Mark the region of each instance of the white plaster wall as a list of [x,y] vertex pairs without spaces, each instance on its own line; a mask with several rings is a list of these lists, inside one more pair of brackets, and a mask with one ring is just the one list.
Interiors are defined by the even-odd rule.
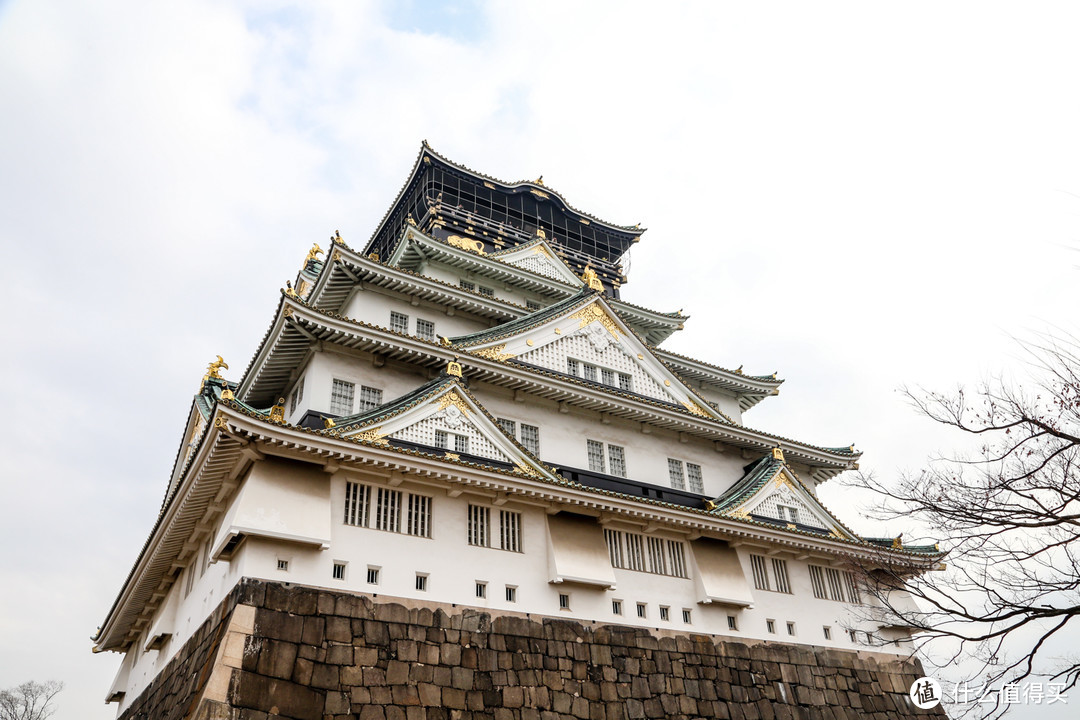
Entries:
[[534,293],[530,293],[477,273],[465,272],[461,269],[447,266],[440,263],[426,262],[419,268],[421,274],[457,287],[462,279],[473,282],[477,285],[492,288],[496,298],[525,306],[527,298],[539,302],[543,307],[554,303],[552,299]]
[[329,413],[331,394],[334,378],[356,384],[353,413],[358,411],[361,385],[382,389],[384,404],[411,391],[430,380],[427,370],[389,362],[378,368],[374,367],[372,355],[366,354],[354,355],[336,351],[334,347],[328,345],[325,350],[313,355],[304,374],[305,379],[304,398],[295,411],[287,417],[291,422],[298,421],[308,409]]
[[397,293],[389,293],[366,285],[364,290],[356,291],[347,302],[342,314],[348,318],[390,329],[390,312],[399,312],[409,316],[409,334],[416,334],[416,319],[424,319],[435,323],[435,335],[451,337],[468,334],[487,329],[493,325],[490,321],[467,314],[460,313],[451,309],[449,315],[446,307],[420,300],[417,305],[413,305],[410,297]]
[[742,423],[742,411],[735,396],[731,394],[709,388],[702,387],[700,383],[690,383],[689,386],[702,396],[706,400],[716,403],[721,411],[737,423]]

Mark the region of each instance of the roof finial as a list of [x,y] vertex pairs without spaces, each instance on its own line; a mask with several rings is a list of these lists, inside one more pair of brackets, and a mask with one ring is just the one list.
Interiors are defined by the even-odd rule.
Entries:
[[591,289],[599,291],[603,291],[603,286],[602,282],[597,275],[595,271],[591,268],[591,264],[587,264],[582,274],[582,278]]
[[219,373],[219,370],[223,368],[227,370],[229,367],[223,359],[221,355],[217,355],[217,360],[209,363],[206,378],[223,379]]
[[903,549],[903,545],[902,541],[903,533],[901,533],[896,537],[894,538],[891,545],[892,549]]
[[305,259],[302,269],[305,269],[310,262],[317,260],[317,256],[320,254],[324,254],[319,244],[315,243],[309,251]]
[[291,285],[291,281],[287,281],[286,286],[285,294],[290,297],[294,298],[298,297],[296,292]]
[[416,222],[412,215],[411,211],[407,216],[406,221],[408,225],[412,226],[416,226]]
[[542,173],[534,182],[534,184],[544,186],[543,177]]

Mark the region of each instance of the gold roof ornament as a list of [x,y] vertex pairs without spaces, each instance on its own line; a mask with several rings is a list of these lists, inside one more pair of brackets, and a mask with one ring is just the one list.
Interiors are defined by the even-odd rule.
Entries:
[[449,460],[460,461],[460,456],[456,452],[446,451],[444,457]]
[[452,344],[450,340],[447,336],[440,336],[440,342],[442,346],[451,348]]
[[297,298],[298,296],[296,292],[293,288],[290,281],[287,281],[287,285],[285,293],[288,297]]
[[279,398],[278,403],[271,408],[269,418],[271,421],[284,423],[284,398]]
[[540,175],[537,179],[532,182],[535,182],[533,183],[538,185],[545,186],[542,175]]
[[454,356],[454,359],[448,362],[446,369],[448,375],[460,378],[462,377],[462,369],[461,364],[457,361],[459,356]]
[[546,240],[546,233],[543,228],[538,226],[535,235],[540,238]]
[[780,447],[772,448],[772,458],[781,462],[785,462],[783,451]]
[[219,372],[219,370],[223,368],[227,370],[229,367],[220,355],[217,355],[217,360],[209,363],[206,375],[204,379],[223,379]]
[[716,510],[718,506],[716,502],[712,500],[706,500],[706,511],[712,511]]
[[416,227],[416,223],[417,224],[410,211],[407,216],[406,221],[408,225]]
[[344,244],[342,237],[339,231],[335,229],[335,233],[331,240],[339,244]]
[[334,428],[336,424],[332,418],[326,417],[328,418],[324,418],[324,427],[327,429]]
[[603,285],[596,272],[592,269],[590,264],[587,264],[583,272],[582,277],[583,280],[592,290],[603,291]]
[[894,538],[891,545],[892,549],[899,550],[903,549],[903,545],[902,541],[903,533]]
[[319,245],[320,244],[315,243],[309,251],[305,259],[304,264],[302,269],[306,268],[307,264],[317,259],[318,254],[325,254]]
[[368,254],[369,259],[370,259],[377,262],[380,261],[380,257],[378,253],[376,252],[372,252]]
[[503,343],[473,351],[473,355],[501,362],[514,357],[514,354],[505,351],[506,344]]
[[221,395],[221,400],[235,400],[235,396],[231,389],[226,384],[223,389]]
[[613,318],[599,304],[594,302],[588,305],[567,317],[568,320],[579,319],[579,329],[587,326],[593,322],[600,322],[611,334],[616,340],[620,339],[621,331]]
[[447,239],[447,243],[451,245],[468,251],[475,252],[481,255],[485,254],[483,241],[478,240],[472,240],[456,235],[450,235]]

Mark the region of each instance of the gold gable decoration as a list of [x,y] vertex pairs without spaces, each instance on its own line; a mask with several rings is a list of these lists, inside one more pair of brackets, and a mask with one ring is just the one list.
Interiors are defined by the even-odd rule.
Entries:
[[741,508],[737,508],[726,513],[728,517],[735,519],[742,520],[750,520],[750,515],[745,509]]
[[274,422],[284,423],[284,398],[279,398],[278,403],[270,409],[269,419]]
[[471,352],[475,355],[485,358],[501,362],[516,356],[513,353],[505,352],[506,343],[500,344],[477,350]]
[[616,322],[600,304],[594,302],[569,316],[568,319],[579,319],[579,329],[587,326],[593,322],[600,322],[610,333],[617,340],[621,338],[621,332]]
[[534,249],[532,254],[537,255],[541,255],[546,257],[550,259],[554,259],[553,255],[548,251],[546,247],[542,245],[537,245]]
[[519,461],[515,463],[515,470],[520,473],[532,477],[537,478],[544,477],[537,471],[523,462]]
[[687,400],[682,402],[682,404],[689,412],[702,417],[712,417],[705,410],[692,399]]
[[437,408],[440,412],[450,406],[455,407],[467,416],[471,413],[471,409],[460,395],[455,390],[451,390],[432,403],[437,404]]
[[446,368],[447,375],[460,378],[462,377],[462,366],[457,360],[457,355],[453,360],[449,361]]
[[385,434],[381,433],[381,425],[355,434],[352,437],[357,440],[368,442],[380,445],[386,445],[389,443],[385,438]]

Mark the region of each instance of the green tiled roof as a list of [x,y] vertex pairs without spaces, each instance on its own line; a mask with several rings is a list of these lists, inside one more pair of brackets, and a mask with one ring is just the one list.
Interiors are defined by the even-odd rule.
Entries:
[[766,455],[750,467],[745,475],[723,494],[713,501],[714,505],[713,512],[720,514],[736,507],[755,493],[776,475],[785,464],[781,461],[776,459],[770,455]]
[[451,376],[443,374],[438,377],[424,384],[412,391],[389,402],[367,411],[340,418],[334,420],[334,434],[340,433],[342,429],[363,426],[379,420],[383,420],[420,404],[429,397],[435,395],[446,385],[455,381]]

